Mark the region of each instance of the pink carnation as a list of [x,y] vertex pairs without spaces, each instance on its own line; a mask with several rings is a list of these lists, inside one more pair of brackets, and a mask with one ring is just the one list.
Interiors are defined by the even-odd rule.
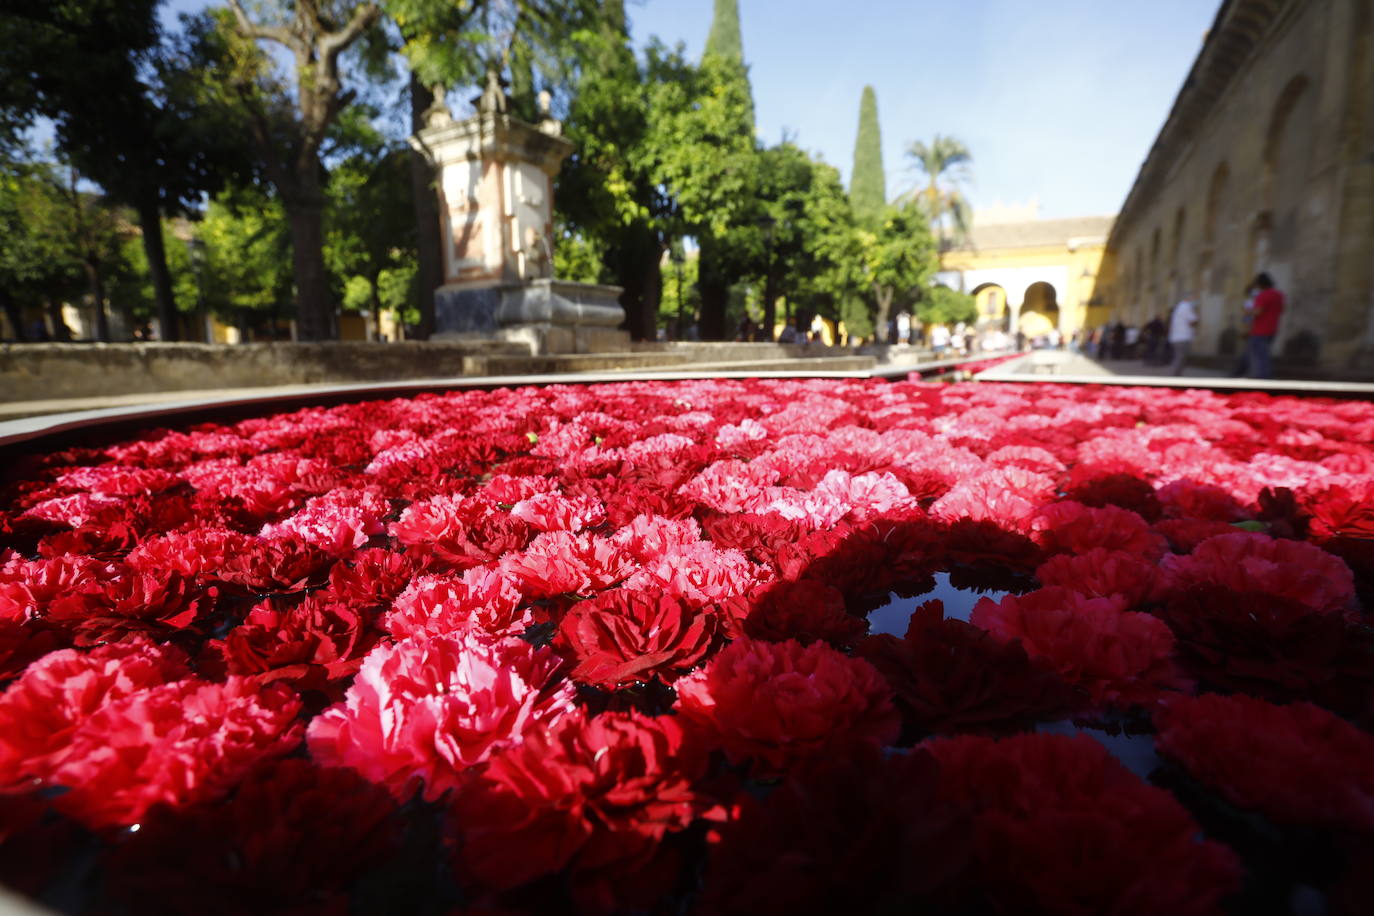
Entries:
[[443,636],[472,626],[492,635],[518,635],[532,622],[529,609],[521,610],[522,595],[513,578],[495,569],[480,567],[467,570],[461,578],[449,576],[423,576],[411,583],[395,600],[384,620],[386,630],[400,639],[420,633]]
[[517,639],[497,639],[468,629],[451,635],[411,637],[392,646],[378,646],[368,655],[342,703],[328,709],[310,723],[307,739],[312,756],[324,765],[353,767],[372,781],[386,785],[398,799],[405,800],[421,779],[425,796],[432,801],[460,782],[465,769],[484,761],[497,749],[518,742],[527,728],[540,726],[572,708],[572,687],[555,682],[560,660],[552,653]]

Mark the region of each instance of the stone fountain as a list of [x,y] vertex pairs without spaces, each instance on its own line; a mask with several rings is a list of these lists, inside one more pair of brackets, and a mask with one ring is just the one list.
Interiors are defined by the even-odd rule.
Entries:
[[528,343],[535,354],[608,352],[629,349],[629,333],[618,329],[625,319],[618,287],[562,281],[553,277],[553,179],[574,145],[561,136],[561,124],[550,115],[548,94],[540,93],[541,123],[535,126],[512,116],[497,75],[492,71],[473,117],[457,122],[441,100],[426,114],[426,126],[410,140],[437,170],[445,282],[436,291],[436,339],[487,339]]

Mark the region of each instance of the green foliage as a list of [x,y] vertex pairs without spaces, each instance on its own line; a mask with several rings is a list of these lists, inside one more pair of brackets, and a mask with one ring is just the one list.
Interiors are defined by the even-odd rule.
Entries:
[[671,192],[689,231],[721,237],[753,216],[758,169],[749,86],[741,64],[710,55],[695,69],[686,64],[679,51],[669,53],[656,44],[649,49],[648,74],[648,151],[656,179]]
[[713,18],[704,50],[704,56],[714,56],[740,64],[744,62],[738,0],[715,0]]
[[875,92],[872,86],[865,86],[862,94],[850,187],[850,196],[855,212],[861,223],[870,224],[879,220],[887,202],[881,143],[881,137]]
[[[111,305],[139,320],[147,320],[156,316],[155,293],[144,245],[139,235],[129,235],[122,240],[119,270],[111,275],[108,292]],[[199,296],[195,273],[188,247],[178,236],[177,224],[164,220],[162,227],[163,236],[167,241],[166,260],[178,309],[182,313],[193,313],[198,306]]]
[[556,228],[557,243],[554,247],[554,275],[562,279],[586,283],[600,283],[606,281],[604,262],[605,255],[596,239],[580,233]]
[[909,199],[921,208],[940,240],[942,248],[966,238],[972,223],[970,206],[960,187],[968,179],[968,167],[972,160],[970,152],[960,140],[937,134],[930,146],[921,141],[912,142],[907,151],[907,156],[913,160],[914,167],[925,176],[926,184],[910,192]]
[[916,314],[921,321],[928,324],[953,324],[959,322],[973,323],[977,318],[976,300],[972,295],[960,292],[942,284],[936,284],[922,290],[920,298],[916,304]]
[[695,322],[700,306],[700,298],[698,286],[700,256],[695,252],[685,253],[679,246],[674,260],[670,260],[664,267],[662,299],[658,325],[666,330],[671,338],[681,339]]
[[71,209],[72,198],[65,191],[55,166],[50,163],[0,159],[0,288],[21,307],[37,308],[49,297],[67,298],[78,294],[84,283],[80,242],[75,233],[77,224]]
[[290,314],[292,302],[291,262],[289,256],[289,233],[284,209],[277,198],[256,187],[246,186],[231,189],[210,202],[204,219],[198,227],[197,236],[205,246],[199,271],[206,306],[228,323],[240,323],[245,313],[264,312],[284,316]]

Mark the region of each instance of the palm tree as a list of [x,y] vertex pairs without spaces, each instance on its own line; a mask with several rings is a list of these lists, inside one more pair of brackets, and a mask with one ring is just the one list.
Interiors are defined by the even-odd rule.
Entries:
[[907,148],[906,155],[913,160],[913,166],[926,177],[926,186],[914,188],[906,197],[915,201],[928,218],[937,236],[942,251],[947,249],[950,245],[967,237],[971,222],[971,213],[969,204],[959,186],[969,178],[968,165],[973,160],[966,146],[958,139],[937,134],[929,146],[922,141],[915,141]]

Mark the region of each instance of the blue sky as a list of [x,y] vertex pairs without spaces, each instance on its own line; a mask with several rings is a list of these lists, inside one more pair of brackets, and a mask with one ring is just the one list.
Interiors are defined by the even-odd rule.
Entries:
[[[854,0],[846,6],[829,0],[740,0],[743,41],[754,93],[760,136],[775,143],[785,131],[849,176],[862,86],[872,83],[877,93],[889,197],[916,182],[902,151],[911,141],[945,133],[963,139],[974,157],[969,195],[975,207],[1040,200],[1042,218],[1116,213],[1200,47],[1219,5],[1211,0],[1038,0],[971,0],[937,3],[926,0]],[[630,0],[627,6],[636,40],[653,33],[670,43],[681,40],[698,56],[710,26],[713,0]]]
[[[1216,12],[1218,0],[954,0],[853,0],[846,6],[830,0],[739,0],[745,56],[749,65],[760,137],[771,144],[786,134],[839,169],[848,181],[862,87],[872,83],[877,93],[890,198],[916,182],[902,151],[912,141],[946,133],[964,141],[974,156],[968,195],[976,208],[1038,201],[1042,218],[1111,214],[1119,208],[1199,49]],[[654,34],[669,44],[684,43],[690,56],[699,56],[709,28],[714,0],[626,0],[634,38],[642,43]],[[165,12],[202,8],[205,0],[171,0]]]

